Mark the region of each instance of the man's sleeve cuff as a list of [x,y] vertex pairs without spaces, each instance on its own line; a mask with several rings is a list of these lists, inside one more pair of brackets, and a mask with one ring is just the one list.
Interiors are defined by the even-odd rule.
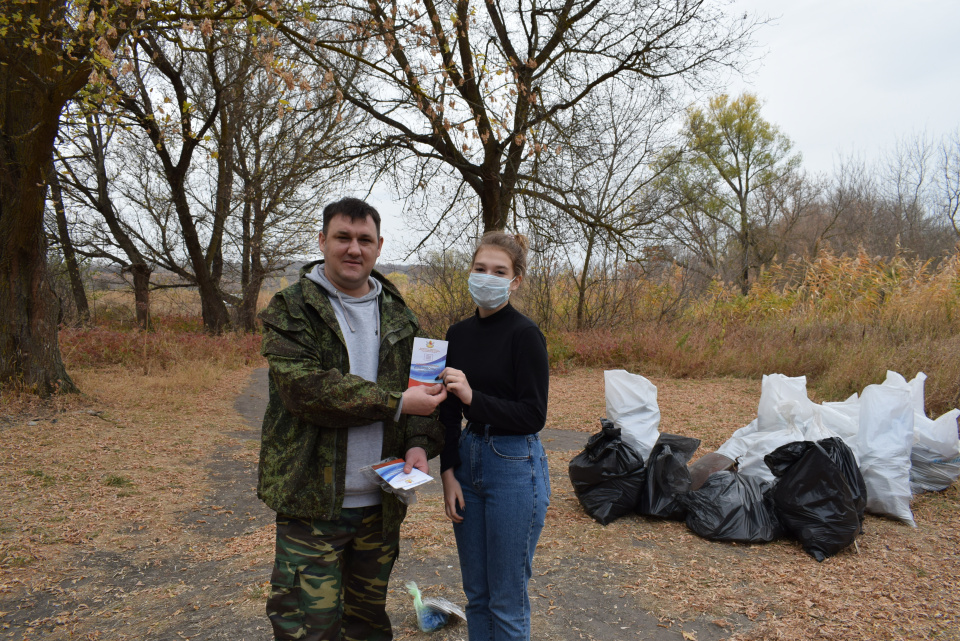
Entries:
[[388,394],[387,405],[388,409],[394,410],[394,421],[398,420],[401,413],[402,405],[402,392],[392,392]]

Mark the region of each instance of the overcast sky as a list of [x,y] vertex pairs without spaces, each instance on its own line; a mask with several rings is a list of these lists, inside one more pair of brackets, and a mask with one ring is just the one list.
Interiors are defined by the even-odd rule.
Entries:
[[858,153],[869,161],[894,145],[897,139],[925,132],[935,140],[960,127],[960,0],[737,0],[733,7],[772,18],[772,23],[759,29],[755,38],[762,56],[758,70],[744,82],[731,85],[731,95],[747,88],[764,100],[763,115],[790,137],[804,157],[804,167],[812,171],[830,172],[839,154]]

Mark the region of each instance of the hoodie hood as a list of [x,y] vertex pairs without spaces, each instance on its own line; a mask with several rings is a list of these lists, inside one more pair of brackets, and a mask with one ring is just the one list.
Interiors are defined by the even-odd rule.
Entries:
[[381,282],[372,276],[368,277],[368,281],[372,289],[366,294],[360,297],[355,297],[344,294],[339,290],[325,277],[324,264],[320,262],[314,264],[310,270],[305,274],[306,278],[318,284],[331,295],[342,297],[345,302],[348,298],[355,302],[366,302],[379,296],[383,288]]
[[[318,284],[338,305],[334,304],[335,311],[342,312],[342,319],[350,333],[356,333],[359,328],[369,326],[372,318],[377,320],[377,329],[373,332],[379,335],[379,317],[377,299],[384,288],[378,279],[369,276],[370,291],[362,296],[358,297],[351,296],[340,291],[325,275],[323,263],[317,263],[305,274],[306,278]],[[372,308],[374,315],[369,315]]]
[[[401,301],[404,301],[403,297],[400,292],[392,282],[376,269],[374,269],[369,277],[381,284],[382,289],[382,293],[385,293]],[[299,270],[299,278],[309,278],[310,274],[316,272],[317,266],[321,266],[320,271],[325,276],[323,266],[325,262],[324,258],[304,263]]]

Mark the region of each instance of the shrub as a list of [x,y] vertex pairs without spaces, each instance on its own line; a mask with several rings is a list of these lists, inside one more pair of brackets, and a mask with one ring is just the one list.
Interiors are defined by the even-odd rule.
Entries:
[[194,321],[179,317],[155,317],[152,330],[146,331],[131,326],[118,327],[99,324],[89,327],[60,329],[61,350],[66,365],[71,368],[119,366],[145,370],[163,370],[177,364],[200,361],[210,362],[229,369],[247,365],[259,361],[260,335],[240,332],[227,332],[220,335],[211,335],[203,332]]
[[[793,261],[765,270],[746,297],[724,283],[714,282],[698,297],[690,298],[674,319],[638,314],[628,322],[580,332],[551,331],[547,339],[553,367],[583,366],[633,369],[641,373],[685,377],[734,376],[756,378],[771,373],[807,376],[812,393],[822,400],[838,400],[884,379],[887,368],[911,377],[920,370],[928,375],[926,388],[927,410],[933,417],[960,403],[960,317],[960,256],[954,254],[937,265],[898,257],[891,259],[871,258],[862,253],[855,256],[836,256],[825,252],[812,261]],[[658,308],[657,291],[676,301],[676,292],[668,288],[637,288],[644,293],[644,307]]]

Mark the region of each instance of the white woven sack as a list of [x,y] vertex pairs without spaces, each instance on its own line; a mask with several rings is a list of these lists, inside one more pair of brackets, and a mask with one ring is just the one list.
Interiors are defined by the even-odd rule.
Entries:
[[631,446],[646,461],[659,436],[660,411],[657,402],[657,387],[645,377],[622,370],[606,370],[604,374],[606,409],[607,418],[613,422],[615,427],[620,428],[622,441]]

